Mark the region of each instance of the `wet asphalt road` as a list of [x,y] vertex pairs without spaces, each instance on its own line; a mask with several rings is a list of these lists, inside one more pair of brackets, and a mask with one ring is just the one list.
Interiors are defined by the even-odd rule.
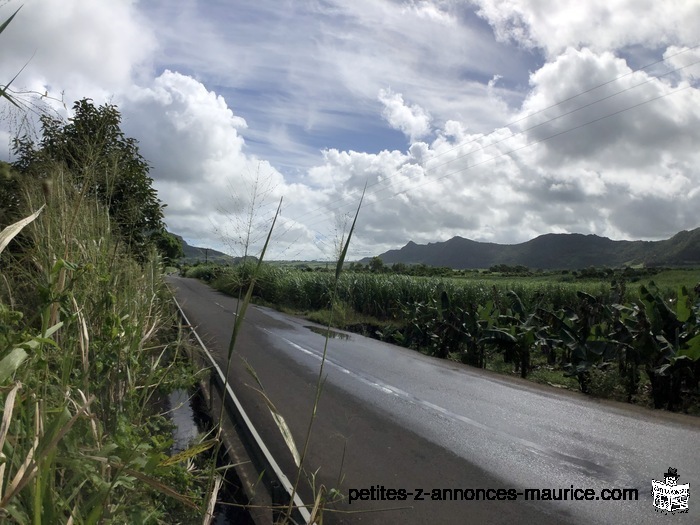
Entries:
[[[305,467],[307,472],[316,472],[316,486],[338,487],[347,499],[333,507],[339,512],[326,513],[324,523],[447,523],[538,523],[700,523],[700,498],[693,498],[693,488],[700,485],[700,418],[647,410],[616,403],[598,401],[573,393],[501,376],[348,333],[349,337],[330,339],[324,374],[325,382]],[[244,358],[257,373],[268,395],[288,423],[300,449],[309,424],[325,337],[308,328],[311,323],[260,307],[251,307],[233,359],[230,381],[246,410],[290,480],[296,476],[293,461],[249,373],[245,370]],[[235,301],[195,280],[171,277],[177,298],[201,337],[223,364],[234,317]],[[513,489],[519,492],[529,489],[589,489],[592,501],[528,501],[520,494],[516,500],[470,501],[433,501],[429,495],[433,489]],[[663,516],[652,505],[651,479],[661,480],[669,467],[678,468],[679,484],[690,483],[690,513]],[[638,501],[603,501],[603,489],[638,489]],[[306,480],[300,493],[307,504],[313,499]],[[346,502],[350,494],[367,496],[375,500]],[[406,500],[388,500],[402,495]]]

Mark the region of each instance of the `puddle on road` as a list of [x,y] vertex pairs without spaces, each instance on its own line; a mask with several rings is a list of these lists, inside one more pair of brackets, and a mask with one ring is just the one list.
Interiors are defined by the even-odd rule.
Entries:
[[329,338],[334,339],[348,340],[351,337],[349,335],[325,328],[321,328],[313,326],[304,326],[313,332],[323,336],[324,337],[328,336]]

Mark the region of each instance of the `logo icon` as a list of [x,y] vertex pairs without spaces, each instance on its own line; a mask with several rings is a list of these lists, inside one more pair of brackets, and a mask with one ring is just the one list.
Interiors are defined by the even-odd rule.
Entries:
[[652,480],[652,489],[653,503],[658,511],[674,514],[677,512],[682,513],[688,512],[689,506],[689,484],[678,485],[679,476],[676,468],[669,467],[668,472],[664,474],[664,482]]

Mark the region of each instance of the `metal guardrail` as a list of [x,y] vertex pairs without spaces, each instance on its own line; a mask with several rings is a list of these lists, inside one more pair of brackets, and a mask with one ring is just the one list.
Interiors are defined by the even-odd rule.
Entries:
[[286,475],[282,471],[252,423],[230,385],[227,381],[223,372],[188,319],[177,299],[173,296],[174,301],[184,321],[194,335],[211,365],[212,372],[210,380],[221,396],[226,412],[236,425],[237,433],[257,470],[265,481],[274,505],[278,506],[288,505],[294,493],[291,517],[293,523],[300,525],[311,525],[311,515]]

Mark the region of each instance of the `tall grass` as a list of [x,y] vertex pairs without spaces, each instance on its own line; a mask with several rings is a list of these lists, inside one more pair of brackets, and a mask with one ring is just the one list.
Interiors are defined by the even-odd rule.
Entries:
[[77,186],[71,175],[55,165],[43,184],[29,180],[22,189],[23,207],[29,212],[45,205],[44,211],[20,232],[1,257],[2,279],[0,290],[0,363],[21,351],[25,359],[9,374],[0,375],[0,402],[4,407],[0,439],[3,461],[0,470],[0,518],[18,523],[174,523],[200,516],[199,506],[203,495],[195,478],[181,465],[164,465],[170,445],[170,425],[155,413],[152,400],[173,388],[191,384],[193,373],[180,358],[159,260],[154,252],[142,266],[123,253],[105,209]]
[[[196,267],[186,272],[186,276],[195,277],[209,281],[214,280],[217,287],[230,295],[238,297],[233,327],[228,348],[225,374],[226,382],[232,366],[236,343],[244,322],[247,309],[254,295],[268,297],[268,300],[280,299],[290,287],[280,286],[283,273],[268,265],[262,264],[282,203],[281,199],[277,210],[271,222],[263,248],[255,263],[245,262],[237,267],[235,271],[223,271],[219,268],[215,268]],[[324,486],[316,487],[314,473],[309,474],[304,470],[315,420],[325,378],[324,374],[329,336],[327,333],[316,384],[314,400],[307,430],[304,439],[303,446],[299,449],[283,416],[265,393],[264,385],[254,370],[245,362],[248,371],[258,384],[259,391],[266,403],[297,465],[297,472],[291,490],[289,502],[285,509],[274,509],[275,523],[282,524],[292,523],[295,497],[299,490],[301,479],[305,474],[314,492],[314,503],[310,510],[310,523],[322,523],[325,506],[341,494],[335,489],[327,490]],[[316,299],[320,309],[330,305],[329,329],[332,323],[333,311],[332,306],[336,299],[343,265],[362,202],[361,198],[350,230],[340,244],[335,274],[331,279],[320,282],[304,281],[313,287],[303,295],[302,300]],[[248,232],[245,242],[245,254],[247,254],[254,212],[251,208],[247,224]],[[224,410],[223,403],[218,420],[217,447],[221,446],[220,434],[223,424]],[[213,467],[210,474],[210,487],[214,487],[216,476]]]

